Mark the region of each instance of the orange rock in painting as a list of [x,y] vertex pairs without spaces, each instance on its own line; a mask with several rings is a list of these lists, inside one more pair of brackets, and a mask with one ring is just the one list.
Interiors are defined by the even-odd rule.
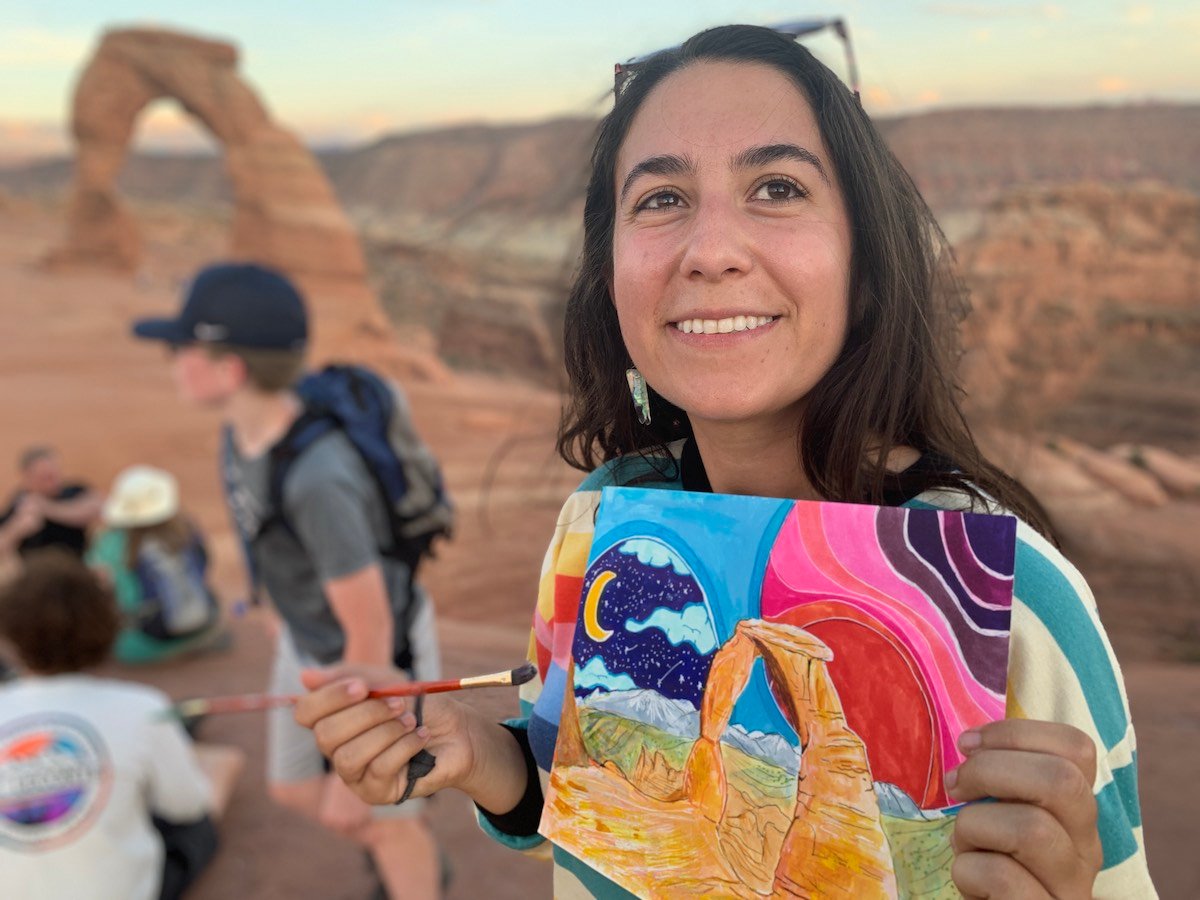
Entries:
[[[736,701],[749,678],[753,663],[760,655],[765,662],[777,700],[801,737],[802,749],[794,818],[784,839],[775,873],[773,896],[843,896],[859,898],[894,897],[897,890],[890,849],[881,822],[864,744],[847,726],[836,690],[829,680],[826,665],[833,655],[821,641],[793,626],[746,620],[739,624],[732,639],[715,655],[701,709],[701,736],[724,733]],[[704,809],[711,803],[703,780],[716,778],[694,753],[688,764],[689,786],[695,783],[701,792],[693,800]]]
[[573,661],[568,668],[558,735],[555,754],[562,765],[587,765],[588,759],[580,728],[574,693],[571,687],[574,680],[574,666]]
[[[833,654],[821,641],[799,628],[747,619],[713,658],[701,707],[698,740],[686,743],[648,726],[586,706],[580,711],[568,687],[542,827],[544,835],[640,896],[821,897],[889,898],[898,896],[897,879],[862,741],[849,729],[826,667]],[[738,699],[760,657],[782,711],[795,726],[803,746],[798,775],[760,762],[722,742]]]

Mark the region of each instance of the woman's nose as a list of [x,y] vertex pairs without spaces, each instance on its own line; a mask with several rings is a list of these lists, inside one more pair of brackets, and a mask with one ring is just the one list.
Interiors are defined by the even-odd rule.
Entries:
[[734,208],[727,204],[710,203],[699,207],[694,214],[683,255],[680,261],[680,273],[686,277],[715,281],[734,275],[748,273],[752,264],[752,256]]

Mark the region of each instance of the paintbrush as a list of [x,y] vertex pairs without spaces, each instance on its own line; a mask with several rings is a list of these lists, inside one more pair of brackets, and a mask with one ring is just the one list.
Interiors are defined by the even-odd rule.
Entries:
[[[538,671],[531,662],[514,669],[486,675],[437,681],[414,681],[372,688],[367,695],[372,698],[403,697],[491,687],[516,686],[532,680]],[[183,719],[215,714],[258,711],[293,705],[299,701],[301,695],[272,695],[259,693],[205,698],[195,698],[180,701],[165,711],[167,715]]]

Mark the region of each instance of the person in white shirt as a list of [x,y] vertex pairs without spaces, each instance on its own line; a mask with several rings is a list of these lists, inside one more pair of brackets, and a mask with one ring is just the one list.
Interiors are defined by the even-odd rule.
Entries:
[[[28,674],[0,687],[0,883],[5,900],[60,900],[67,897],[100,900],[149,900],[178,897],[212,858],[218,841],[211,816],[217,797],[185,730],[169,714],[170,700],[157,689],[88,675],[83,671],[105,660],[120,627],[112,593],[77,559],[61,551],[46,550],[27,559],[23,571],[0,592],[0,635],[11,645]],[[223,767],[222,788],[230,787],[241,759]]]

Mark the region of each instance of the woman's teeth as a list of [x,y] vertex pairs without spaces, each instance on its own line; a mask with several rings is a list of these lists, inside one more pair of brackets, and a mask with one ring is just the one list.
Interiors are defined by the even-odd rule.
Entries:
[[705,334],[728,333],[754,329],[771,322],[777,317],[771,316],[738,316],[720,319],[689,319],[676,322],[675,327],[683,333],[701,333]]

